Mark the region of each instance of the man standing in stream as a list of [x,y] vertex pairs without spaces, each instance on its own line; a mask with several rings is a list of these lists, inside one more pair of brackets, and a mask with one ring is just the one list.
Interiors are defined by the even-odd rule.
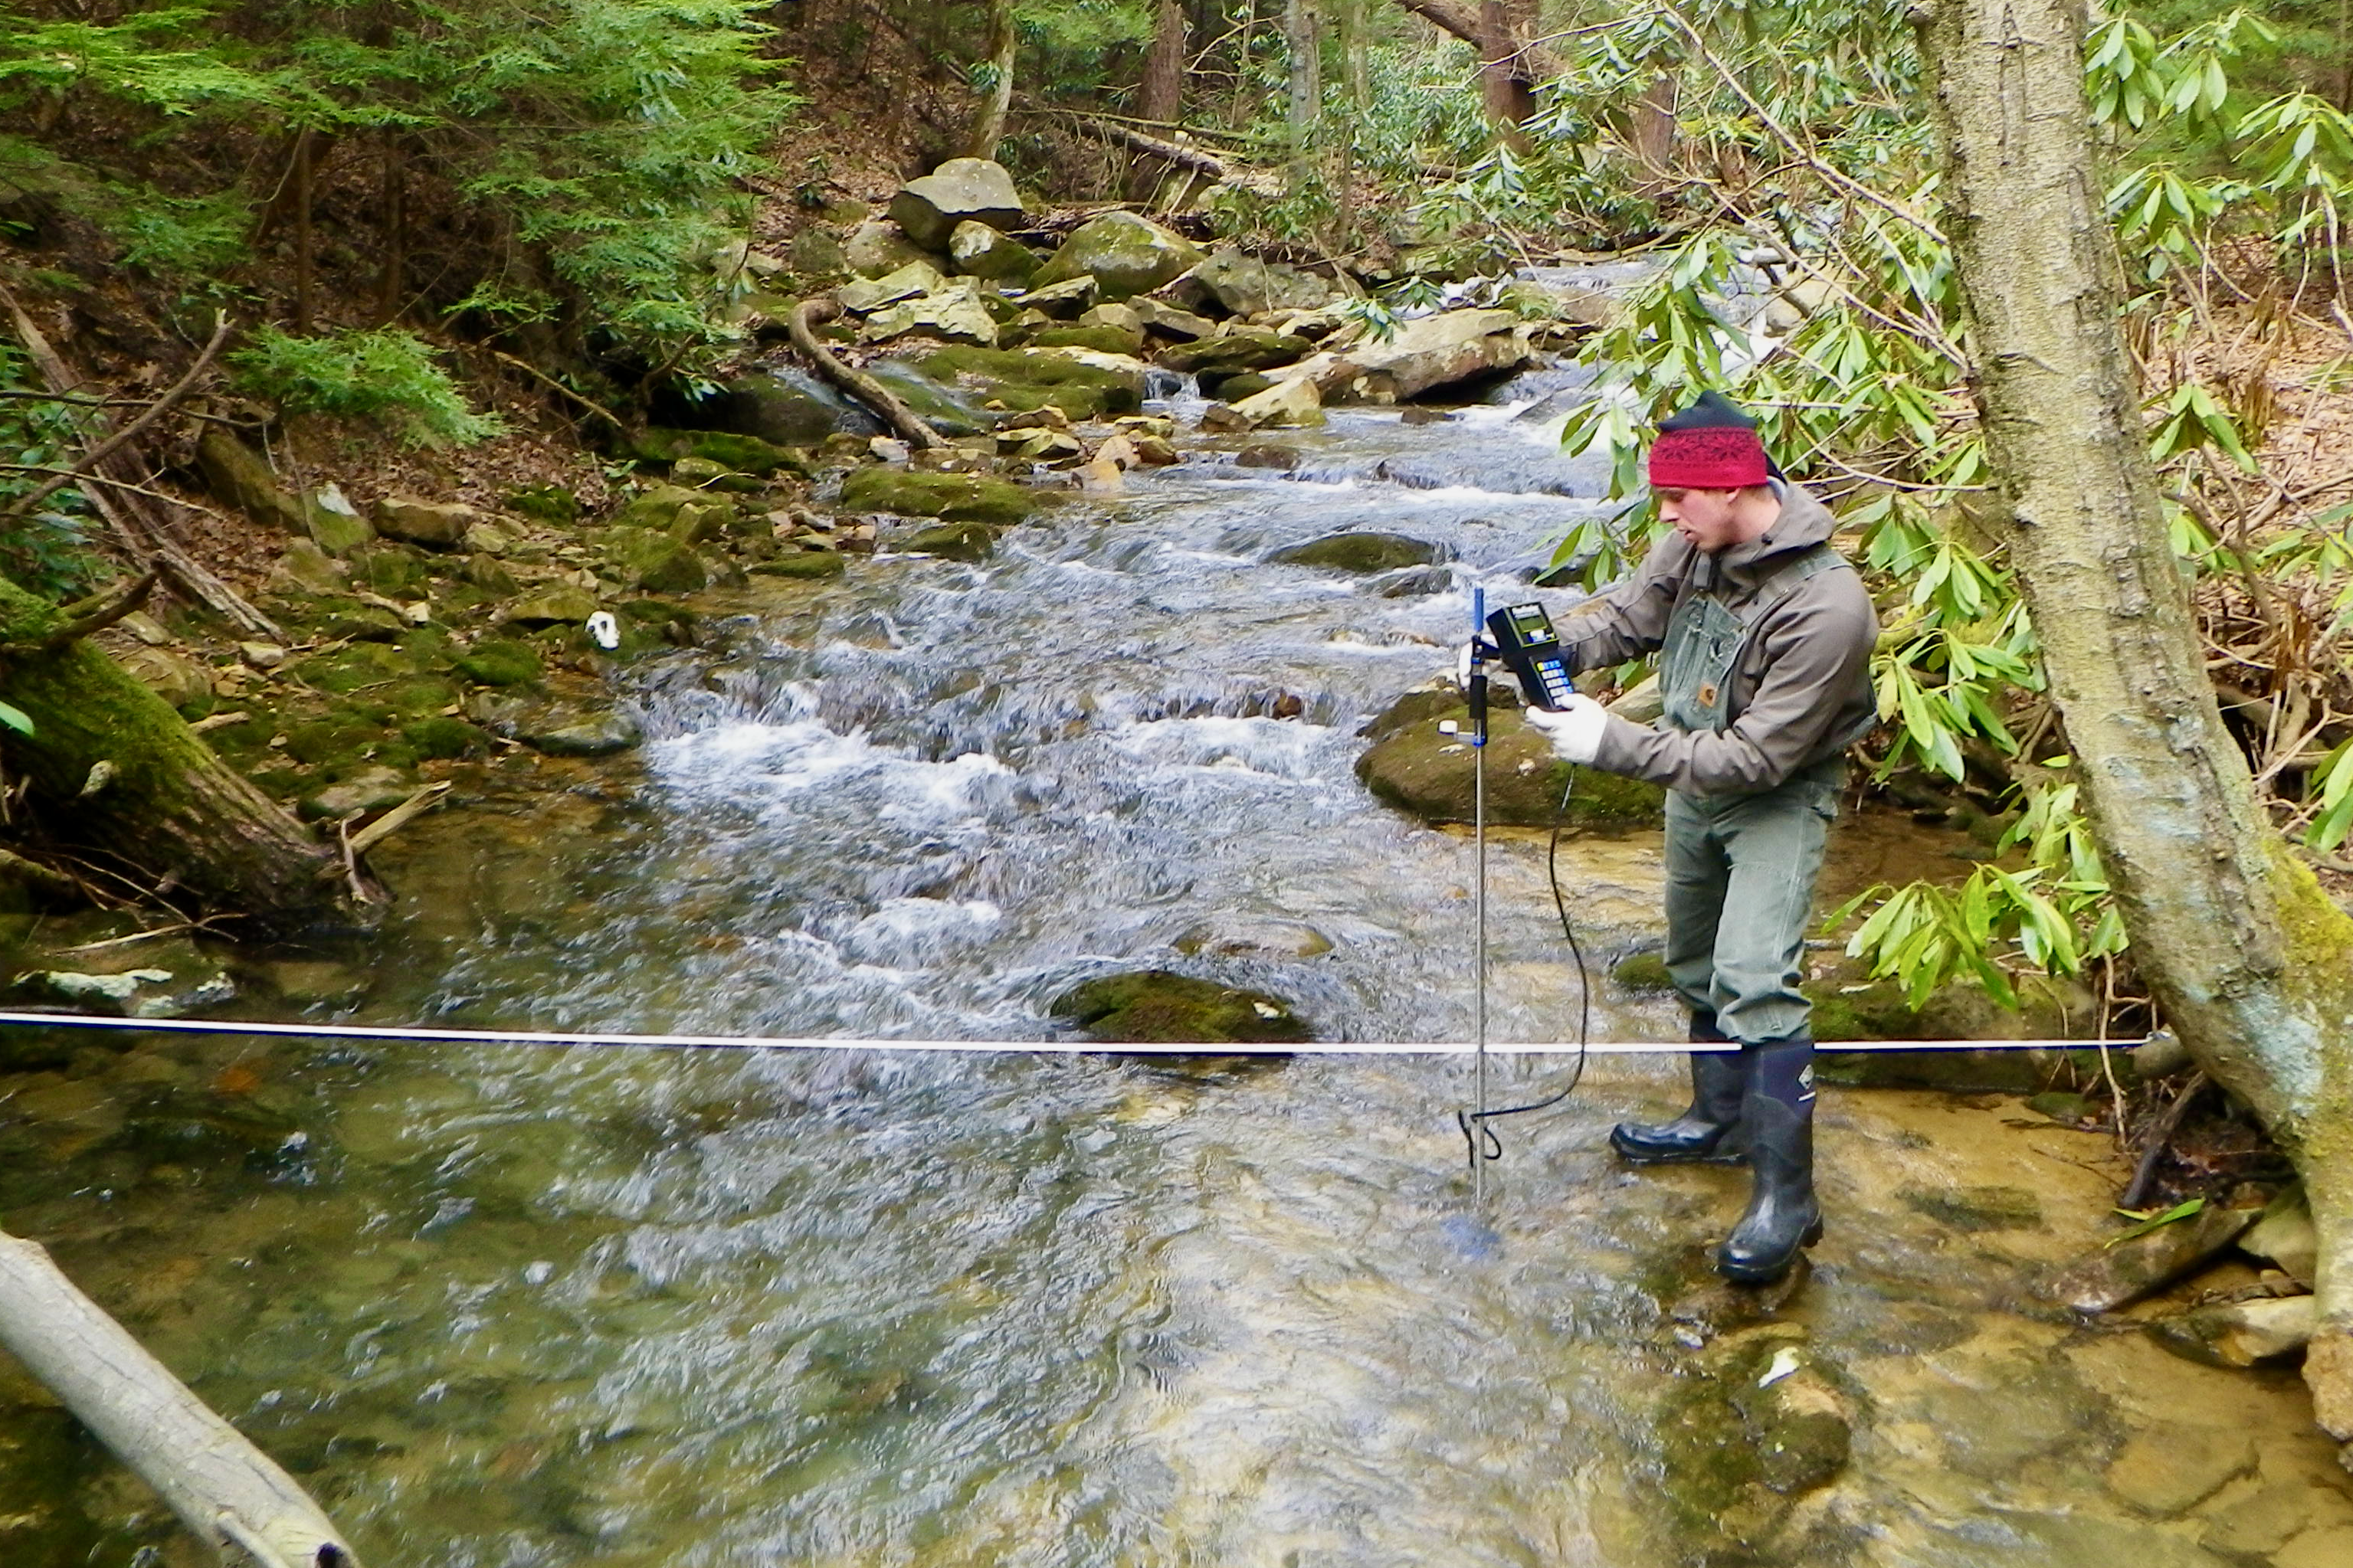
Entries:
[[1693,1104],[1668,1123],[1615,1127],[1612,1147],[1635,1164],[1746,1158],[1754,1172],[1751,1202],[1716,1258],[1725,1278],[1752,1285],[1779,1279],[1822,1230],[1812,1182],[1813,1044],[1803,980],[1803,942],[1830,823],[1845,778],[1845,749],[1876,721],[1868,668],[1878,629],[1872,602],[1855,569],[1830,545],[1835,520],[1814,496],[1778,476],[1748,416],[1711,391],[1662,425],[1648,455],[1648,479],[1669,533],[1653,547],[1638,571],[1566,619],[1559,631],[1572,673],[1656,652],[1664,713],[1654,727],[1629,722],[1586,696],[1527,716],[1566,761],[1666,785],[1666,966],[1691,1012],[1692,1042],[1737,1042],[1738,1051],[1692,1055]]

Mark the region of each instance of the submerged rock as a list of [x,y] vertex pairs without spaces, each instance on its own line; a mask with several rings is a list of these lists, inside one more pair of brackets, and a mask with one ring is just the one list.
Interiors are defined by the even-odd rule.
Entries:
[[1281,998],[1157,969],[1088,981],[1064,993],[1050,1005],[1050,1014],[1108,1043],[1291,1044],[1312,1038],[1308,1025]]
[[2106,1477],[2108,1489],[2141,1511],[2165,1519],[2179,1515],[2211,1495],[2231,1480],[2255,1468],[2255,1443],[2245,1431],[2207,1425],[2177,1423],[2134,1434],[2109,1466]]
[[1089,221],[1071,233],[1035,280],[1041,288],[1086,275],[1094,278],[1103,300],[1121,300],[1158,289],[1197,265],[1203,258],[1198,247],[1151,221],[1131,213],[1113,212]]
[[2317,1297],[2302,1294],[2284,1297],[2265,1297],[2204,1307],[2149,1323],[2147,1332],[2169,1352],[2203,1364],[2242,1368],[2303,1350],[2317,1329]]
[[1195,924],[1175,939],[1171,945],[1178,952],[1191,956],[1206,952],[1213,955],[1282,959],[1307,959],[1327,954],[1335,949],[1331,939],[1311,926],[1300,922],[1248,916],[1217,916]]
[[1832,1482],[1849,1465],[1862,1400],[1850,1377],[1809,1343],[1803,1328],[1774,1323],[1720,1342],[1700,1356],[1662,1402],[1658,1424],[1664,1464],[1661,1487],[1678,1521],[1694,1542],[1717,1542],[1752,1550],[1772,1544],[1800,1498]]

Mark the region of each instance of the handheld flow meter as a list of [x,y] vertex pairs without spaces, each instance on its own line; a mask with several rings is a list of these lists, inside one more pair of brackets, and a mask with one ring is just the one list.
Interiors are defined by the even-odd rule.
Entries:
[[1485,626],[1498,658],[1512,672],[1530,706],[1556,710],[1564,708],[1573,692],[1568,664],[1561,643],[1542,605],[1531,601],[1497,609],[1486,617]]

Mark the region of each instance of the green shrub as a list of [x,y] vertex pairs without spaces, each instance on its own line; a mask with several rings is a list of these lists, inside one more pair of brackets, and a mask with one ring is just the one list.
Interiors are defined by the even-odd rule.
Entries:
[[275,401],[286,415],[322,414],[345,418],[385,420],[408,445],[470,444],[501,433],[503,426],[496,416],[473,414],[428,345],[410,332],[392,329],[301,337],[265,326],[243,347],[227,356],[240,388]]

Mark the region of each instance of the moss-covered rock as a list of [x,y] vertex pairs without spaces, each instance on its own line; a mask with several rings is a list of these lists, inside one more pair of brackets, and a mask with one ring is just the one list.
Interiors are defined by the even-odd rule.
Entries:
[[291,667],[289,673],[316,689],[340,695],[414,674],[415,666],[399,648],[378,642],[355,643],[311,657]]
[[1753,1551],[1772,1545],[1799,1499],[1835,1480],[1850,1461],[1862,1397],[1852,1380],[1807,1342],[1804,1329],[1775,1323],[1718,1342],[1693,1363],[1662,1399],[1656,1426],[1662,1449],[1662,1493],[1683,1538],[1704,1558],[1728,1546]]
[[1266,328],[1236,325],[1215,336],[1173,345],[1157,353],[1155,362],[1166,367],[1209,378],[1228,378],[1236,374],[1293,363],[1314,351],[1308,340]]
[[1033,281],[1041,288],[1086,276],[1094,278],[1103,299],[1117,300],[1145,293],[1173,280],[1203,259],[1203,253],[1188,241],[1134,213],[1112,212],[1089,221],[1071,233]]
[[389,598],[412,599],[423,595],[432,569],[425,553],[411,545],[381,540],[352,554],[353,585]]
[[688,430],[656,426],[648,429],[629,444],[633,454],[643,460],[673,463],[682,458],[699,458],[717,464],[728,471],[767,477],[778,472],[806,473],[804,462],[794,451],[756,437],[713,430]]
[[1662,956],[1655,952],[1642,952],[1631,955],[1620,961],[1611,970],[1612,978],[1622,987],[1636,992],[1672,992],[1674,988],[1674,981]]
[[455,667],[458,672],[477,684],[493,687],[524,686],[540,679],[545,667],[538,652],[527,643],[511,639],[493,639],[480,643],[457,658]]
[[1071,351],[1044,348],[998,349],[960,345],[932,352],[915,362],[923,374],[934,382],[965,389],[982,403],[995,402],[1014,412],[1027,412],[1052,404],[1076,421],[1139,411],[1145,392],[1145,370],[1140,362],[1123,363],[1082,350]]
[[456,759],[475,755],[486,748],[486,738],[480,731],[459,719],[437,714],[410,721],[400,727],[401,737],[419,759]]
[[[947,437],[976,436],[994,428],[995,414],[982,407],[987,389],[976,382],[973,391],[956,385],[953,371],[935,378],[913,361],[886,358],[874,361],[867,371],[935,430]],[[862,437],[854,446],[862,448]]]
[[501,505],[512,513],[556,527],[568,527],[577,522],[584,510],[575,492],[554,484],[543,484],[517,489],[507,492],[501,499]]
[[1365,531],[1327,535],[1271,552],[1270,563],[1303,565],[1361,574],[1373,574],[1409,566],[1431,564],[1445,559],[1447,552],[1439,545],[1398,534]]
[[1141,331],[1108,325],[1072,325],[1038,329],[1027,338],[1025,347],[1074,347],[1131,357],[1140,355],[1144,346],[1144,335]]
[[475,692],[466,702],[467,716],[494,734],[523,743],[550,755],[592,757],[610,754],[634,747],[643,736],[634,718],[616,708],[522,692],[488,690]]
[[954,521],[1005,525],[1025,521],[1040,504],[1036,493],[1018,485],[986,476],[918,471],[875,466],[854,472],[844,479],[839,499],[844,509],[886,512],[902,516],[934,517]]
[[[1430,823],[1465,823],[1472,821],[1475,786],[1472,750],[1465,739],[1439,732],[1437,723],[1449,719],[1468,729],[1468,708],[1460,693],[1450,689],[1409,693],[1366,730],[1376,742],[1357,762],[1356,775],[1377,797]],[[1572,769],[1555,755],[1547,739],[1526,727],[1517,708],[1491,706],[1486,764],[1487,821],[1497,826],[1547,826],[1554,821]],[[1662,815],[1664,793],[1661,786],[1587,768],[1575,769],[1575,792],[1567,807],[1570,824],[1619,826],[1658,822]]]
[[944,524],[915,531],[898,541],[898,548],[905,552],[928,554],[976,563],[993,553],[997,530],[987,523],[975,521]]
[[1092,979],[1064,993],[1051,1004],[1050,1014],[1108,1043],[1293,1044],[1311,1039],[1313,1032],[1289,1004],[1275,996],[1156,970]]
[[2019,984],[2020,1009],[2005,1009],[1972,981],[1956,981],[1933,993],[1915,1010],[1897,980],[1868,981],[1844,963],[1808,982],[1803,988],[1814,1005],[1812,1030],[1824,1047],[1816,1063],[1821,1080],[1846,1086],[2032,1093],[2071,1070],[2083,1082],[2101,1074],[2096,1047],[2089,1043],[2082,1050],[2017,1049],[1837,1052],[1833,1042],[1844,1040],[1877,1041],[2067,1037],[2097,1016],[2087,995],[2073,994],[2070,987],[2027,976]]
[[846,558],[837,551],[811,550],[787,554],[753,565],[748,570],[748,575],[802,580],[824,579],[841,574],[846,569]]
[[687,594],[698,592],[709,585],[712,577],[709,563],[693,549],[685,545],[671,543],[638,571],[636,584],[649,593]]

